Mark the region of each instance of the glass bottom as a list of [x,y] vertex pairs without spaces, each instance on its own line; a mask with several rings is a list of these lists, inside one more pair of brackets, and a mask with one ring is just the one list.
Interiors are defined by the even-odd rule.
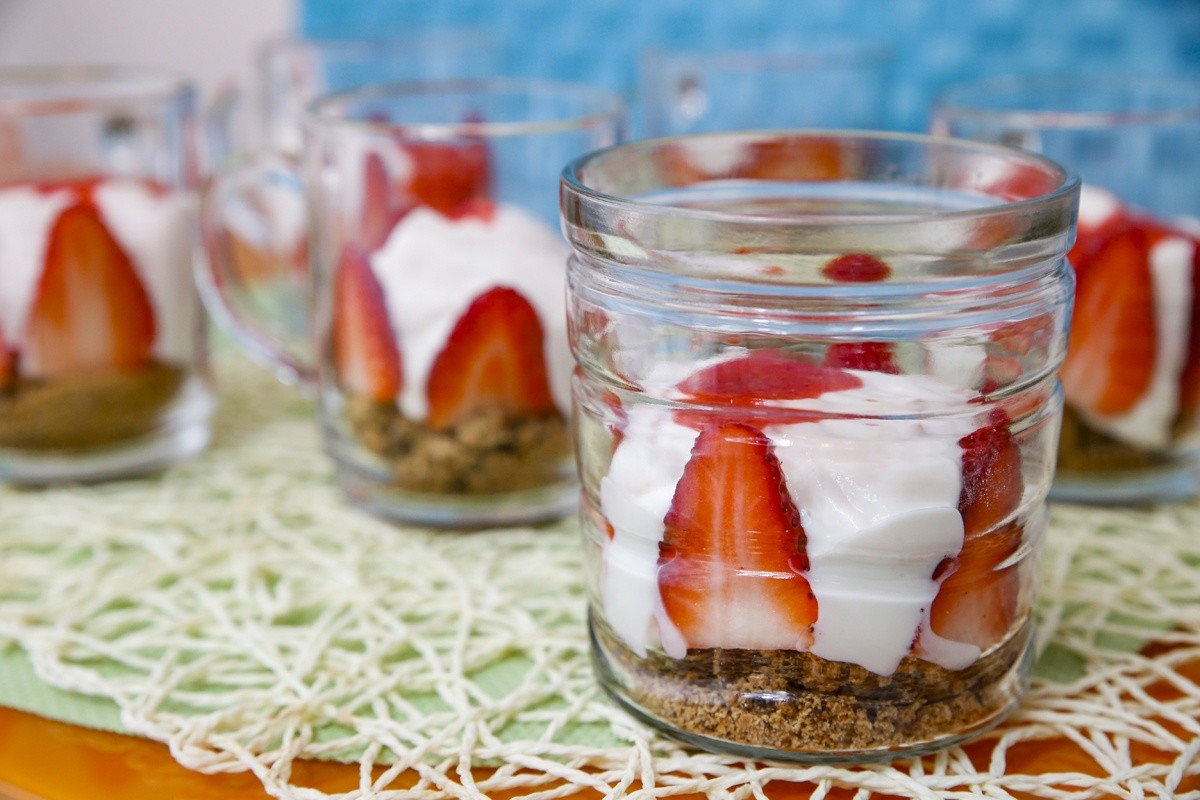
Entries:
[[1177,464],[1139,470],[1082,472],[1058,470],[1049,492],[1049,500],[1055,502],[1108,505],[1144,504],[1185,500],[1195,496],[1200,489],[1200,465],[1189,459],[1182,459]]
[[876,676],[855,665],[828,662],[806,653],[735,650],[694,650],[679,661],[654,652],[641,659],[621,643],[593,613],[589,622],[593,661],[602,688],[624,709],[664,734],[706,751],[747,757],[829,765],[887,761],[919,756],[967,741],[993,728],[1015,710],[1026,688],[1032,663],[1032,622],[1027,622],[968,669],[952,672],[909,657],[889,679]]
[[22,486],[40,486],[63,483],[92,483],[154,472],[189,459],[203,452],[212,439],[211,419],[215,406],[215,400],[207,384],[199,378],[191,378],[184,383],[170,407],[151,433],[100,447],[81,449],[34,449],[0,448],[0,481]]

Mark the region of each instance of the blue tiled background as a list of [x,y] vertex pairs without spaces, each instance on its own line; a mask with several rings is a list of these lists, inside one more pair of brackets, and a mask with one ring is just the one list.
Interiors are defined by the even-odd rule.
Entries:
[[883,40],[892,44],[895,54],[887,119],[892,128],[923,130],[930,101],[940,88],[956,80],[990,75],[1083,70],[1200,75],[1200,0],[301,0],[299,31],[314,38],[400,34],[432,25],[477,25],[491,28],[502,45],[506,73],[589,81],[632,95],[638,55],[647,46],[801,46],[833,37]]

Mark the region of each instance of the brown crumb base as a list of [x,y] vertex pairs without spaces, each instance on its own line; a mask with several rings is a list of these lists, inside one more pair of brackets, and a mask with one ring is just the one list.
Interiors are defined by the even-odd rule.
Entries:
[[1080,473],[1110,473],[1166,466],[1172,463],[1172,459],[1165,454],[1146,450],[1125,444],[1091,427],[1073,410],[1066,408],[1063,413],[1062,432],[1060,436],[1057,461],[1060,471]]
[[780,753],[842,756],[917,747],[984,730],[1015,704],[1023,678],[1022,663],[1033,627],[1027,621],[1005,641],[964,670],[952,671],[910,656],[905,658],[892,676],[879,676],[857,665],[829,661],[804,652],[723,649],[692,650],[680,661],[652,651],[644,660],[625,647],[607,627],[593,618],[592,629],[598,645],[601,679],[636,708],[682,732]]
[[0,391],[0,447],[42,451],[95,449],[138,438],[154,431],[159,425],[163,414],[177,396],[186,376],[185,370],[173,365],[153,362],[137,370],[98,370],[45,381],[18,379]]
[[382,403],[363,396],[347,397],[346,414],[354,437],[368,450],[382,458],[389,465],[396,486],[411,491],[454,494],[484,494],[538,488],[563,481],[571,449],[566,423],[559,414],[531,417],[508,418],[498,409],[482,409],[474,412],[452,428],[441,431],[430,429],[422,422],[406,418],[393,403]]

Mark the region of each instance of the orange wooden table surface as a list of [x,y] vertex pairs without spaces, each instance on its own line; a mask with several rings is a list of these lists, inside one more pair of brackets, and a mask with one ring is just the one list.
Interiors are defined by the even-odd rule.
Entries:
[[[182,768],[171,757],[165,745],[143,739],[87,729],[0,707],[0,800],[265,800],[268,796],[251,774],[204,775]],[[1008,751],[1008,773],[1038,775],[1060,773],[1104,774],[1093,760],[1067,739],[1023,743]],[[354,790],[358,781],[357,766],[308,761],[295,764],[292,782],[332,793]],[[814,787],[810,784],[775,783],[768,785],[769,797],[792,800],[808,797]],[[1138,763],[1167,762],[1169,755],[1134,745],[1132,755]],[[966,747],[977,767],[985,768],[991,751],[988,741]],[[1178,794],[1200,793],[1200,776],[1185,779]],[[1200,683],[1200,662],[1190,662],[1180,671],[1190,680]],[[1166,700],[1178,693],[1164,682],[1152,687],[1152,694]],[[849,790],[828,793],[833,800],[849,800],[855,792]],[[574,797],[598,799],[602,795],[586,789]],[[511,793],[496,796],[496,800],[512,797]],[[402,779],[394,788],[406,786]],[[1176,734],[1186,735],[1176,727]]]

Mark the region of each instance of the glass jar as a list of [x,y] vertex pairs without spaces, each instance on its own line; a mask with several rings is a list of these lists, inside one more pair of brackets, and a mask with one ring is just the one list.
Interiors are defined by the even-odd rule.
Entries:
[[933,125],[939,133],[1018,146],[1063,162],[1079,174],[1083,182],[1077,240],[1068,257],[1076,273],[1077,297],[1072,323],[1070,350],[1061,373],[1065,405],[1053,499],[1105,503],[1182,499],[1200,490],[1200,80],[1090,75],[995,79],[952,87],[939,98]]
[[750,756],[830,762],[896,758],[957,742],[994,725],[1017,705],[1029,669],[1035,577],[1062,409],[1056,374],[1065,354],[1073,282],[1063,257],[1072,236],[1079,191],[1075,176],[1040,156],[985,144],[897,134],[769,133],[708,134],[634,143],[586,156],[565,168],[561,194],[564,228],[574,249],[568,276],[568,327],[577,364],[573,389],[594,658],[602,686],[633,714],[695,746]]

